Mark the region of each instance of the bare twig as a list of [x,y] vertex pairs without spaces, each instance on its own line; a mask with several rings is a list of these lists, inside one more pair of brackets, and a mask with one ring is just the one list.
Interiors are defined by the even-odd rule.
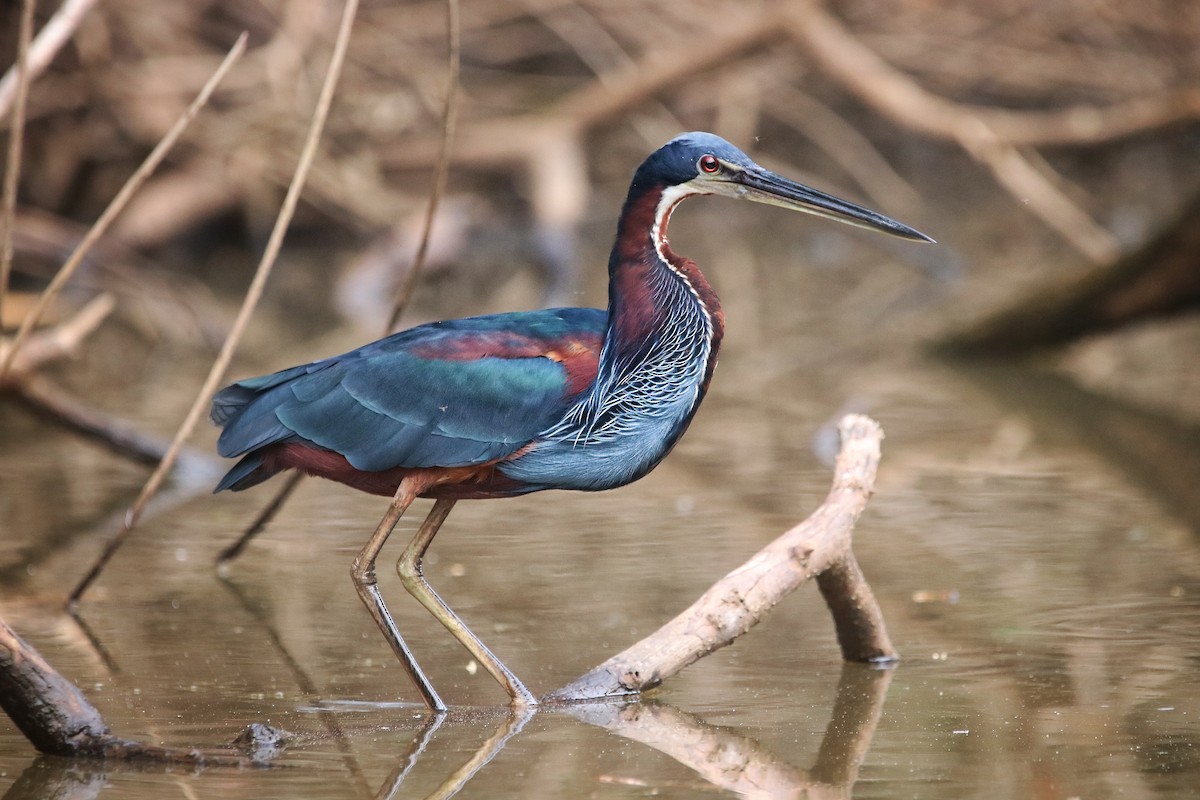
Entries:
[[[240,338],[252,315],[280,250],[283,238],[297,205],[301,191],[315,155],[344,59],[358,4],[357,0],[347,0],[338,35],[322,89],[295,173],[263,255],[234,324],[195,400],[158,467],[148,480],[126,517],[124,524],[71,594],[68,601],[73,606],[99,574],[132,530],[142,510],[164,481],[185,441],[189,437],[226,369]],[[234,50],[244,47],[245,37],[244,33]]]
[[446,186],[449,170],[450,156],[457,116],[457,99],[461,58],[459,0],[447,0],[447,30],[449,57],[447,87],[443,111],[442,132],[436,165],[434,185],[427,207],[417,252],[397,294],[384,334],[392,333],[415,288],[426,258],[434,219]]
[[[51,62],[56,54],[75,32],[82,20],[98,0],[66,0],[54,14],[31,44],[28,55],[28,71],[30,79],[42,73]],[[0,81],[0,118],[4,117],[12,109],[18,90],[20,66],[17,71],[9,70]]]
[[35,305],[24,318],[8,350],[0,364],[0,382],[9,371],[21,347],[42,315],[73,274],[95,242],[100,239],[149,175],[156,169],[200,110],[206,103],[218,84],[244,51],[247,37],[243,34],[231,49],[223,62],[190,106],[126,182],[118,193],[75,248],[71,255],[46,288]]
[[833,486],[823,504],[805,521],[791,529],[710,588],[693,605],[652,634],[550,695],[549,700],[565,701],[625,695],[651,688],[705,655],[728,644],[760,621],[770,609],[804,582],[833,569],[836,577],[826,580],[822,590],[851,590],[851,594],[830,602],[844,656],[847,660],[890,661],[897,657],[884,629],[880,612],[852,560],[851,531],[871,494],[880,454],[881,429],[876,422],[862,415],[847,415],[841,422],[842,449],[836,464]]
[[35,0],[22,0],[17,47],[15,107],[6,160],[6,168],[3,189],[2,209],[0,209],[0,329],[3,325],[5,301],[8,289],[14,253],[14,234],[18,180],[21,168],[26,106],[30,79],[28,65],[28,53],[32,30]]

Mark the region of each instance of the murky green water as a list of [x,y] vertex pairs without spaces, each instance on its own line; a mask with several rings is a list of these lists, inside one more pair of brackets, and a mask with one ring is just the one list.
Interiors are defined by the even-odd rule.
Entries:
[[[128,737],[180,746],[226,743],[250,722],[265,721],[302,735],[269,769],[140,770],[40,760],[7,722],[0,723],[0,788],[13,797],[43,796],[49,781],[75,781],[76,796],[153,797],[426,797],[461,783],[461,797],[720,797],[757,788],[758,796],[1139,798],[1192,796],[1200,784],[1200,559],[1195,520],[1163,494],[1153,475],[1114,455],[1110,445],[1122,408],[1092,403],[1029,371],[975,373],[922,360],[915,344],[962,294],[887,262],[923,258],[772,211],[753,213],[714,203],[679,213],[674,244],[706,265],[726,302],[729,333],[711,395],[673,457],[641,483],[602,495],[551,493],[510,500],[459,504],[431,551],[426,574],[447,599],[534,691],[551,691],[649,631],[820,503],[828,473],[812,453],[814,434],[842,408],[866,409],[888,432],[877,491],[856,533],[856,549],[904,659],[892,672],[842,666],[826,610],[812,587],[805,587],[744,639],[676,676],[641,706],[551,711],[516,720],[501,707],[502,693],[403,591],[391,566],[403,544],[394,540],[381,558],[381,587],[410,643],[454,711],[434,732],[351,586],[348,567],[386,503],[311,480],[222,582],[211,560],[270,496],[269,490],[215,497],[183,491],[149,515],[84,604],[83,615],[100,651],[59,606],[141,485],[145,471],[66,436],[4,403],[0,468],[0,614],[82,687],[117,732]],[[118,330],[98,341],[70,385],[113,373],[126,378],[89,395],[110,410],[170,432],[204,366],[171,353],[131,351]],[[280,343],[256,366],[279,367],[351,344],[358,334],[343,331],[338,344]],[[776,237],[770,255],[756,245],[756,233]],[[586,257],[601,264],[603,244],[594,243]],[[413,517],[402,522],[396,540],[416,529]],[[211,430],[195,444],[211,449]]]

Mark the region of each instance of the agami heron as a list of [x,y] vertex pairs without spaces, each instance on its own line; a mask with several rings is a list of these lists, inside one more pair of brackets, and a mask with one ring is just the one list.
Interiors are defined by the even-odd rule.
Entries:
[[[694,262],[673,252],[666,237],[667,222],[679,202],[692,195],[716,194],[794,209],[913,240],[933,239],[888,217],[773,174],[715,134],[695,132],[678,136],[650,155],[634,173],[609,261],[609,309],[565,308],[498,314],[419,325],[338,356],[231,384],[213,398],[212,419],[223,428],[217,448],[222,457],[242,456],[214,491],[247,489],[286,469],[296,469],[378,495],[396,495],[401,514],[418,496],[437,500],[397,564],[404,585],[506,689],[514,705],[534,705],[537,699],[437,595],[422,575],[422,557],[456,500],[514,496],[547,489],[603,490],[625,485],[647,474],[664,458],[688,426],[708,388],[725,326],[717,295]],[[445,705],[410,653],[376,586],[375,559],[397,520],[384,520],[351,567],[356,589],[429,707],[441,710]]]

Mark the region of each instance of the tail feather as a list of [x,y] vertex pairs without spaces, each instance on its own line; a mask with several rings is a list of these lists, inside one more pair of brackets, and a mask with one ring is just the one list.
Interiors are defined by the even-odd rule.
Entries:
[[296,378],[309,373],[315,365],[302,365],[272,374],[243,380],[223,388],[213,398],[210,415],[213,422],[223,428],[217,448],[219,454],[226,457],[244,456],[215,486],[214,493],[226,490],[239,491],[250,488],[272,477],[279,469],[267,465],[265,451],[272,445],[295,437],[292,430],[280,422],[274,413],[278,403],[289,394],[280,394],[281,388]]
[[235,383],[221,390],[213,397],[210,415],[211,420],[219,426],[223,427],[227,424],[258,395],[258,392]]
[[225,490],[240,491],[256,486],[276,474],[277,470],[268,468],[265,463],[265,455],[260,451],[245,455],[234,467],[230,469],[213,490],[214,494]]

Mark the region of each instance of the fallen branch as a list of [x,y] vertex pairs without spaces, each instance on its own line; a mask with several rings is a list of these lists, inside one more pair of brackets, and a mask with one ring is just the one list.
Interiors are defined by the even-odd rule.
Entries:
[[791,529],[710,588],[691,607],[647,637],[546,698],[553,701],[573,701],[625,695],[650,689],[704,656],[728,644],[757,624],[767,612],[803,583],[816,577],[832,613],[845,660],[884,662],[898,657],[887,635],[879,609],[851,551],[851,531],[871,494],[880,455],[881,429],[876,422],[862,415],[847,415],[839,426],[843,446],[836,463],[833,485],[824,503],[806,520]]
[[1168,224],[1145,244],[1110,265],[1094,269],[1083,276],[1047,285],[1040,285],[1008,307],[946,337],[937,347],[941,352],[951,355],[1013,356],[1068,343],[1088,335],[1107,332],[1148,319],[1160,318],[1196,309],[1200,304],[1200,271],[1195,267],[1200,259],[1200,195],[1195,196],[1172,223]]
[[236,743],[241,749],[226,748],[208,751],[153,746],[123,739],[114,735],[97,710],[76,686],[53,668],[38,651],[16,634],[4,621],[0,619],[0,706],[31,743],[42,753],[63,756],[83,756],[99,758],[195,765],[218,764],[245,766],[261,762],[268,749],[263,746],[265,738],[278,738],[262,736],[263,726],[252,729],[250,739],[244,734]]

